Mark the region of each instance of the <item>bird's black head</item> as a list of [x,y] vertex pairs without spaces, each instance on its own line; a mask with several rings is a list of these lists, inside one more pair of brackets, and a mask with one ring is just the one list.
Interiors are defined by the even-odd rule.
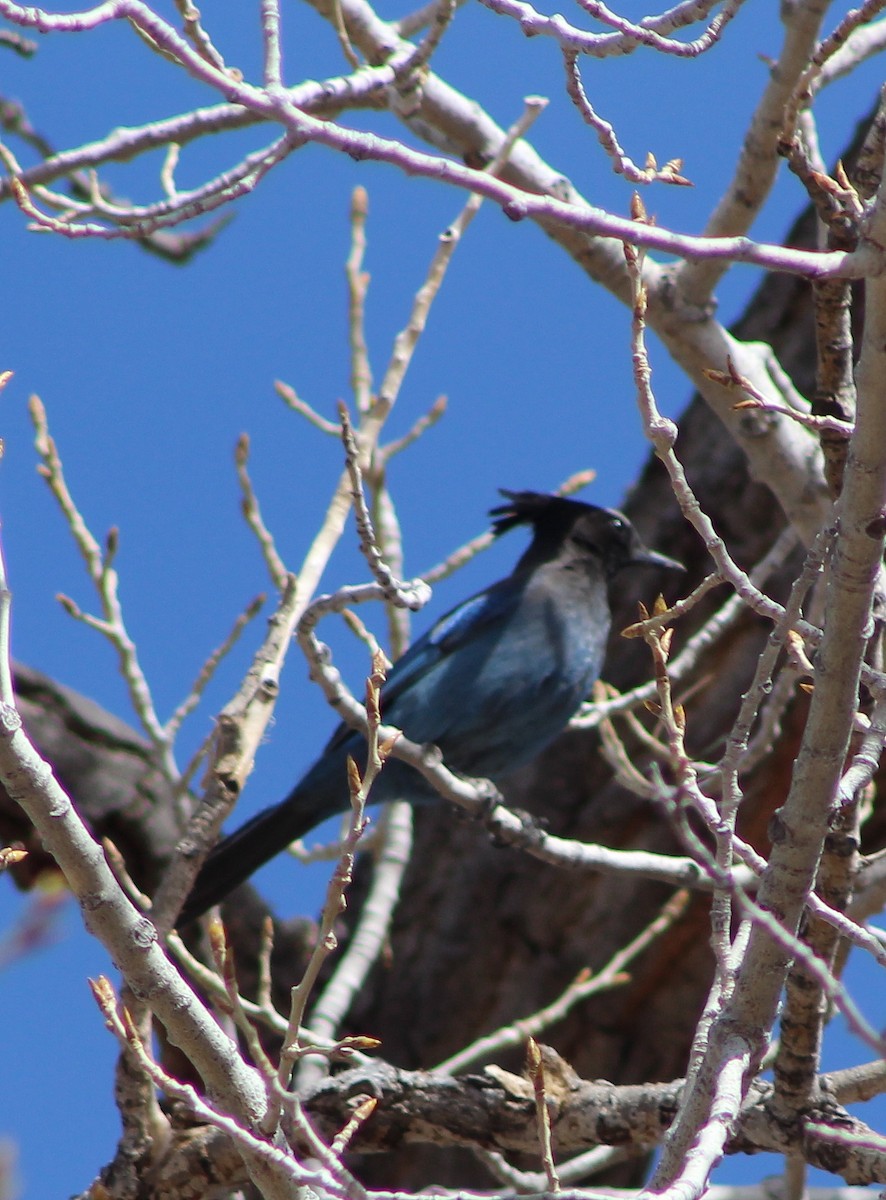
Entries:
[[531,566],[555,557],[572,554],[597,561],[608,578],[624,568],[636,564],[646,564],[673,569],[683,570],[682,564],[645,546],[630,521],[622,513],[551,494],[531,492],[513,492],[501,489],[508,503],[491,510],[495,535],[499,536],[520,524],[532,525],[534,538],[519,565]]

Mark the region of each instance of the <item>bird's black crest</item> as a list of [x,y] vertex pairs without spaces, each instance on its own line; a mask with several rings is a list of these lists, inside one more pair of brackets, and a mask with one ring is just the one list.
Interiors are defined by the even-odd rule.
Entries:
[[498,537],[521,524],[535,525],[542,520],[553,527],[570,527],[580,514],[593,510],[594,506],[552,494],[527,491],[515,492],[500,488],[500,493],[509,503],[491,509],[490,514],[493,518],[493,533]]

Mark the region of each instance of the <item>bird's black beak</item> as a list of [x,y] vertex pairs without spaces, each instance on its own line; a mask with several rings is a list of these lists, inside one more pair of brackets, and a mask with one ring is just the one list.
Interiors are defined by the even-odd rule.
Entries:
[[661,553],[639,546],[633,553],[630,560],[631,564],[644,564],[666,569],[677,570],[682,572],[686,569],[682,563]]

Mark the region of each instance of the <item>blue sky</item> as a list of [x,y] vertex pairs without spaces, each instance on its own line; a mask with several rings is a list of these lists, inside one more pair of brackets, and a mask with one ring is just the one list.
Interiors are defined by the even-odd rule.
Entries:
[[[361,183],[370,196],[368,338],[377,380],[442,231],[464,203],[459,192],[307,146],[266,179],[211,249],[179,269],[123,243],[72,242],[26,231],[23,217],[8,204],[0,213],[3,367],[16,372],[0,406],[5,455],[0,472],[4,548],[14,596],[15,656],[91,696],[127,720],[133,719],[110,648],[59,610],[54,594],[65,591],[87,609],[95,604],[75,549],[36,468],[25,402],[33,391],[45,402],[71,488],[95,534],[119,526],[121,598],[162,718],[170,713],[246,602],[268,586],[254,541],[240,519],[232,452],[241,431],[252,438],[252,471],[266,518],[290,567],[301,561],[340,470],[340,447],[286,410],[272,388],[280,377],[328,417],[349,393],[344,274],[351,189]],[[499,486],[547,489],[580,468],[598,470],[588,500],[617,504],[648,453],[632,401],[628,315],[529,223],[514,225],[487,204],[458,251],[388,430],[402,435],[441,393],[450,398],[446,418],[390,469],[404,529],[408,572],[420,572],[481,529]],[[84,977],[108,969],[102,950],[85,936],[69,906],[54,945],[6,969],[0,988],[0,1022],[47,1031],[4,1047],[7,1086],[0,1095],[0,1134],[17,1140],[22,1193],[37,1200],[83,1188],[114,1147],[111,1068],[116,1051],[90,999]],[[775,5],[749,0],[721,45],[695,62],[676,62],[640,52],[628,60],[587,64],[585,86],[635,159],[682,157],[695,189],[655,188],[643,196],[662,224],[696,233],[727,182],[735,151],[780,36]],[[47,36],[29,63],[5,53],[3,94],[23,101],[33,124],[60,148],[215,99],[118,25],[86,36]],[[531,136],[536,148],[593,202],[626,215],[632,188],[617,177],[564,94],[557,50],[471,4],[461,9],[434,65],[507,125],[531,92],[552,98]],[[293,653],[278,714],[243,801],[244,814],[278,797],[308,762],[334,722]],[[342,70],[335,39],[312,12],[284,9],[287,81]],[[821,133],[825,158],[834,157],[880,85],[875,64],[822,100]],[[255,80],[261,59],[256,5],[203,15],[230,61]],[[507,569],[520,549],[516,535],[438,589],[417,627]],[[234,686],[260,632],[253,629],[183,733],[179,762],[185,762]],[[235,142],[185,150],[178,178],[191,185],[266,139],[239,135]],[[778,239],[803,203],[799,187],[784,174],[754,234]],[[116,167],[107,176],[120,192],[146,202],[157,195],[155,159]],[[686,380],[654,346],[655,383],[663,409],[676,416],[689,396]],[[720,289],[723,320],[736,316],[758,279],[751,269],[737,268]],[[349,544],[335,557],[325,587],[363,579],[366,572]],[[268,889],[295,909],[289,873],[278,864],[267,872]],[[4,927],[21,912],[22,899],[3,881],[0,908]],[[105,1075],[107,1088],[89,1086],[90,1105],[75,1101],[86,1066]],[[721,1178],[759,1178],[766,1171],[757,1160],[725,1167]],[[363,660],[353,652],[344,660],[358,681]]]

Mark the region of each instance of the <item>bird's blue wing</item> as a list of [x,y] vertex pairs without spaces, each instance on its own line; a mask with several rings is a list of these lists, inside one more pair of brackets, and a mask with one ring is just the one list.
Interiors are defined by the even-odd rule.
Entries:
[[[439,619],[427,632],[417,639],[391,669],[381,690],[382,719],[398,725],[398,718],[392,711],[401,697],[451,655],[467,645],[493,623],[504,622],[519,604],[521,589],[511,580],[506,580],[467,599]],[[331,751],[345,741],[353,732],[346,724],[335,731],[326,748]]]
[[432,628],[419,638],[393,666],[382,689],[382,706],[389,708],[411,686],[447,657],[463,648],[493,623],[507,620],[519,603],[520,589],[513,586],[506,588],[498,586],[477,594],[463,602],[439,619]]

